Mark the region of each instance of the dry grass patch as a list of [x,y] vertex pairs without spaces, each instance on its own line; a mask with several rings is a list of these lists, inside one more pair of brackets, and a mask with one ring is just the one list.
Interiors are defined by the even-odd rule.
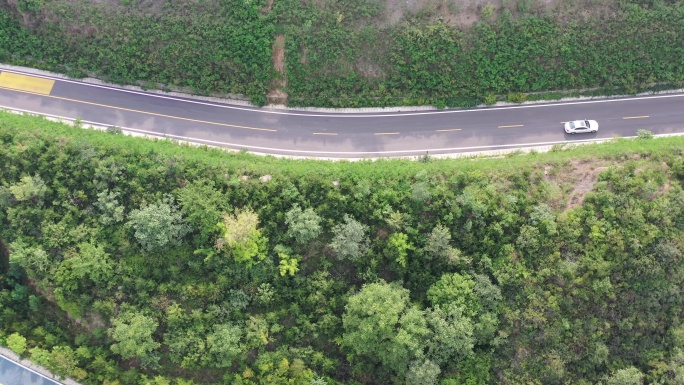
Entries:
[[609,168],[609,164],[603,163],[603,164],[582,160],[571,162],[571,168],[562,170],[562,175],[559,179],[563,179],[563,182],[570,183],[573,187],[568,196],[568,201],[565,210],[577,207],[583,204],[586,194],[592,191],[598,179],[599,174]]
[[276,37],[272,47],[273,52],[272,57],[272,62],[276,71],[279,73],[279,76],[272,81],[271,88],[267,96],[269,104],[286,104],[287,102],[288,95],[284,90],[287,85],[284,69],[285,61],[285,37],[282,33],[276,36]]

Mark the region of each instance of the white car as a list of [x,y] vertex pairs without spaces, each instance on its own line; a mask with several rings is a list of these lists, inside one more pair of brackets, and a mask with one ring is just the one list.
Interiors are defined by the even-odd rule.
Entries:
[[574,121],[565,122],[564,129],[567,134],[598,132],[598,123],[594,120],[578,120]]

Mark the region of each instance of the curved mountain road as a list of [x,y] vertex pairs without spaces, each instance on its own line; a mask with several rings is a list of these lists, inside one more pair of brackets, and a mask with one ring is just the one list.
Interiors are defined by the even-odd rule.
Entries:
[[[84,83],[0,68],[0,107],[73,119],[105,126],[117,126],[130,131],[264,153],[317,157],[350,158],[457,153],[555,144],[635,135],[638,129],[647,129],[656,134],[684,133],[684,93],[677,93],[610,99],[589,100],[456,110],[372,113],[328,113],[248,107],[176,97]],[[566,135],[562,128],[563,121],[591,118],[599,122],[600,130],[596,134]]]

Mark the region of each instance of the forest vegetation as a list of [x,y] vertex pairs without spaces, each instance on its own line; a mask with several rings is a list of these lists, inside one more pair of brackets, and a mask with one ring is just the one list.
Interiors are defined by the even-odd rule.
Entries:
[[514,102],[536,99],[552,99],[564,96],[627,93],[684,86],[684,0],[262,0],[97,0],[13,0],[0,2],[0,62],[47,69],[77,77],[92,76],[116,83],[137,84],[150,88],[176,87],[195,94],[242,94],[256,104],[277,103],[295,106],[341,107],[423,105],[470,107],[504,100]]
[[440,159],[334,162],[282,159],[124,136],[115,128],[105,131],[83,130],[43,119],[0,112],[0,343],[56,373],[90,385],[346,384],[469,385],[502,384],[680,384],[684,382],[684,137],[622,139],[569,149],[558,145],[550,153],[512,154],[505,159]]

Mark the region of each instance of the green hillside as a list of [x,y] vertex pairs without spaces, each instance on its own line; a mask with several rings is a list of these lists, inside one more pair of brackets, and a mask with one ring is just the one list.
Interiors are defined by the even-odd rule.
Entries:
[[278,103],[301,106],[356,107],[428,104],[465,107],[504,100],[519,102],[531,98],[558,98],[562,90],[599,94],[629,93],[656,88],[681,88],[684,84],[684,3],[680,0],[405,0],[178,0],[172,1],[130,0],[104,0],[93,2],[66,0],[13,0],[0,4],[0,62],[39,67],[78,76],[96,76],[115,82],[140,84],[145,87],[179,87],[191,93],[246,94],[255,104]]
[[617,140],[569,150],[559,147],[547,154],[511,155],[507,159],[339,162],[295,161],[127,137],[116,133],[77,129],[41,119],[0,113],[0,343],[61,375],[70,375],[85,384],[154,385],[177,384],[444,384],[676,384],[684,381],[684,263],[684,138]]

